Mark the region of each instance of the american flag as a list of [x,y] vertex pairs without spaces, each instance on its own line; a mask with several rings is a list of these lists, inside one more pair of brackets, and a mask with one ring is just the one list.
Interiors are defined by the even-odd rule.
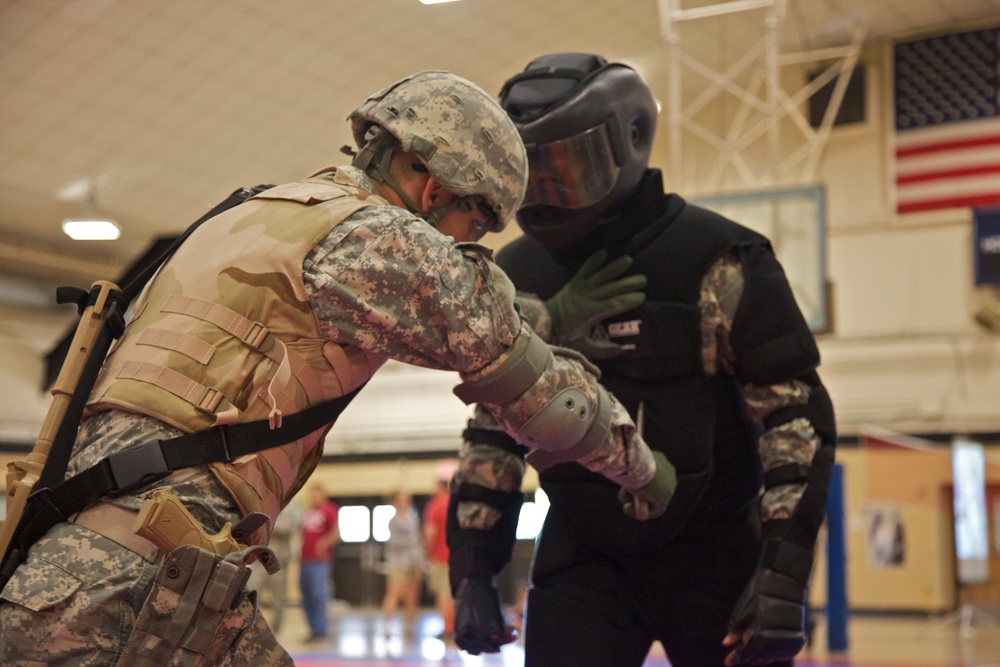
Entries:
[[975,207],[1000,203],[1000,29],[985,29],[899,43],[894,46],[896,144],[895,151],[897,212],[901,214],[957,207]]

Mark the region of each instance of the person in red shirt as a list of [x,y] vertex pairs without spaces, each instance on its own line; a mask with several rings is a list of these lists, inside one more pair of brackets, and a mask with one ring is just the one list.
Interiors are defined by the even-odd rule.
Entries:
[[303,608],[310,628],[310,634],[305,641],[318,641],[326,637],[328,624],[328,604],[331,598],[333,559],[334,548],[340,538],[338,522],[338,506],[328,499],[321,485],[311,485],[308,491],[307,507],[302,520],[302,539],[300,573],[300,584]]
[[424,538],[428,561],[428,586],[435,598],[435,608],[444,621],[444,628],[441,639],[450,639],[454,637],[454,605],[449,578],[449,551],[446,540],[446,527],[450,492],[449,485],[454,469],[454,465],[443,465],[439,468],[436,492],[424,508]]

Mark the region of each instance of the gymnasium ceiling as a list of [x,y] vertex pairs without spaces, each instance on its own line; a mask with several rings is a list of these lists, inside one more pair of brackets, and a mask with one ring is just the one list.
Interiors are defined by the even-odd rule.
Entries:
[[[667,50],[661,35],[661,11],[671,0],[468,0],[428,6],[414,0],[215,0],[0,0],[0,300],[42,305],[54,283],[87,286],[92,279],[114,277],[157,237],[174,235],[238,186],[294,179],[344,159],[338,149],[351,140],[343,118],[370,93],[407,74],[424,69],[449,69],[493,91],[535,56],[553,51],[593,51],[641,70],[661,101],[667,93]],[[789,0],[781,35],[783,52],[847,45],[856,26],[869,19],[868,43],[1000,18],[1000,0]],[[682,48],[720,59],[734,57],[763,34],[762,18],[748,14],[685,22]],[[123,234],[118,241],[73,242],[61,232],[61,220],[85,211],[90,192],[97,208],[118,220]],[[712,0],[681,0],[680,8],[695,9],[724,4]]]

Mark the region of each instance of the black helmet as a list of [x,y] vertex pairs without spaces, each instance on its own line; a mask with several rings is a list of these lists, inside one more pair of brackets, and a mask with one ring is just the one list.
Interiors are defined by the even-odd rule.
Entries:
[[649,86],[637,72],[624,64],[609,63],[600,55],[580,53],[560,53],[539,57],[504,84],[498,101],[515,123],[527,147],[529,162],[528,192],[516,217],[525,234],[545,246],[556,249],[583,240],[596,227],[619,211],[639,185],[647,166],[654,138],[657,106]]

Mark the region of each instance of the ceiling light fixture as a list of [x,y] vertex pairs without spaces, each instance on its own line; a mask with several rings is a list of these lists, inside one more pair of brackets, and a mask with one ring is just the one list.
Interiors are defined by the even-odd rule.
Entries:
[[106,219],[84,219],[68,218],[62,221],[62,229],[68,236],[75,240],[114,240],[120,238],[120,229],[114,221]]
[[92,184],[87,191],[87,208],[83,215],[64,219],[62,223],[62,229],[69,237],[75,240],[114,240],[120,237],[120,228],[113,219],[99,212],[96,205],[94,190]]
[[427,5],[434,4],[438,4],[459,1],[457,0],[420,0],[421,3]]

